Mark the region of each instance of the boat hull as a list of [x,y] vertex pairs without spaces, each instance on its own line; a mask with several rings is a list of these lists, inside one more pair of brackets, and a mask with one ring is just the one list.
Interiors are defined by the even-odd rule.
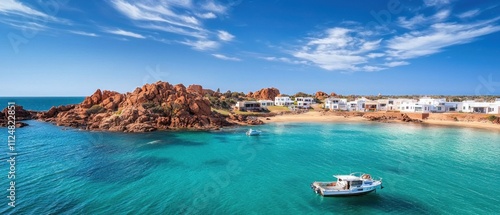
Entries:
[[356,196],[365,195],[372,192],[377,190],[378,189],[382,189],[383,187],[381,183],[378,183],[372,186],[366,186],[347,190],[345,189],[332,188],[328,189],[324,187],[325,183],[326,182],[315,182],[311,184],[311,189],[312,187],[313,191],[320,195],[327,197],[339,197]]
[[321,193],[323,192],[319,193],[319,194],[326,197],[341,197],[358,196],[365,195],[370,193],[376,190],[377,189],[375,189],[371,190],[358,192],[353,192],[339,193],[341,192],[335,193],[327,193],[329,192]]

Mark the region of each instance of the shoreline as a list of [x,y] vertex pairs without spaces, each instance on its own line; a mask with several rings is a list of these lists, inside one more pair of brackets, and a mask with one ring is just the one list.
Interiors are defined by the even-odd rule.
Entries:
[[263,117],[258,119],[262,120],[265,124],[280,123],[332,123],[353,122],[364,123],[368,122],[385,123],[396,123],[416,125],[431,126],[473,128],[491,130],[496,131],[500,131],[500,125],[491,123],[483,122],[475,122],[453,121],[446,120],[428,119],[423,120],[419,123],[404,122],[396,119],[384,121],[372,121],[365,118],[361,116],[341,116],[330,113],[323,113],[315,111],[311,111],[306,113],[300,114],[292,114],[280,115],[272,117]]

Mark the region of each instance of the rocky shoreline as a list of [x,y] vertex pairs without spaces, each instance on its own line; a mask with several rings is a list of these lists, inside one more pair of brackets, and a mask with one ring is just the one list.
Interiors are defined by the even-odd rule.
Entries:
[[[123,94],[113,91],[104,91],[98,90],[79,104],[54,107],[44,112],[25,111],[21,106],[16,106],[16,115],[23,116],[20,120],[35,119],[56,124],[60,126],[70,127],[87,130],[126,132],[149,132],[157,130],[177,130],[181,129],[196,130],[216,130],[226,126],[246,124],[262,124],[263,122],[257,119],[252,119],[246,116],[224,116],[212,110],[210,102],[204,95],[204,89],[199,85],[191,85],[186,88],[183,84],[172,85],[167,82],[158,82],[151,84],[147,84],[140,88],[136,88],[133,92]],[[19,124],[20,128],[27,124]],[[1,123],[7,122],[2,118]]]

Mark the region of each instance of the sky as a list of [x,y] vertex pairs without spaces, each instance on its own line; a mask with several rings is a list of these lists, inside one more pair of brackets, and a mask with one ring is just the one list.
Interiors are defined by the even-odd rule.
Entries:
[[492,0],[465,1],[453,0],[409,0],[345,1],[323,0],[308,1],[294,0],[110,0],[94,1],[60,0],[44,1],[0,0],[0,72],[2,76],[0,96],[84,96],[92,94],[98,88],[125,93],[145,84],[160,80],[175,84],[199,84],[206,88],[244,92],[255,91],[267,87],[276,87],[285,95],[299,92],[314,93],[318,91],[348,95],[407,95],[500,95],[500,2]]

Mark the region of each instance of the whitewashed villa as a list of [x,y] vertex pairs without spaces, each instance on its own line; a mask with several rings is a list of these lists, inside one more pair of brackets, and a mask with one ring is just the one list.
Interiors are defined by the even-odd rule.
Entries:
[[327,98],[325,101],[324,107],[327,109],[336,110],[341,110],[346,111],[347,109],[347,99],[335,98]]
[[275,101],[274,102],[275,106],[290,106],[294,104],[294,102],[290,97],[286,96],[287,97],[275,97]]
[[267,109],[268,106],[274,106],[274,101],[270,100],[258,100],[258,101],[260,104],[261,108],[263,108]]
[[313,103],[314,105],[314,98],[312,97],[296,97],[295,100],[297,104],[296,106],[299,108],[310,108]]

